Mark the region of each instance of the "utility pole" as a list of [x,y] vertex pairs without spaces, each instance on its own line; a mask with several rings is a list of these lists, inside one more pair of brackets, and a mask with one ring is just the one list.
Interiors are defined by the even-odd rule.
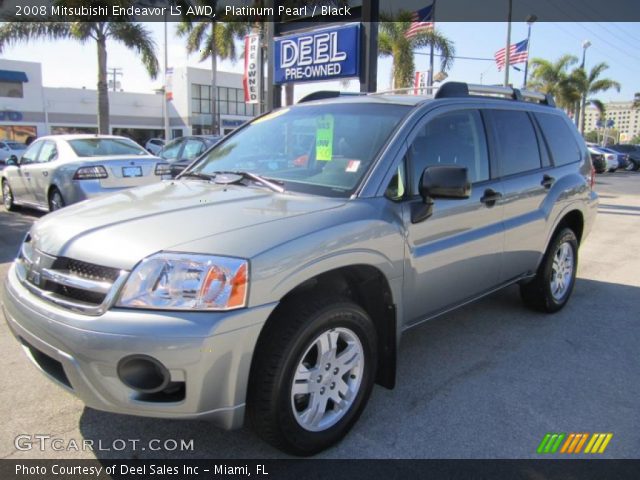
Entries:
[[112,77],[112,90],[113,92],[117,91],[117,79],[119,76],[123,76],[123,73],[122,68],[116,67],[112,68],[108,68],[108,75]]
[[504,85],[505,87],[509,86],[509,79],[510,59],[511,31],[512,9],[512,0],[508,0],[508,18],[507,37],[505,51],[505,70]]
[[[434,67],[434,45],[435,44],[431,43],[430,48],[430,64],[427,82],[428,87],[433,87],[434,73],[433,74]],[[432,20],[435,30],[435,18],[436,4],[436,0],[434,0],[433,7]],[[434,93],[432,88],[426,90],[429,95]]]
[[[586,99],[588,92],[583,92],[580,109],[576,117],[577,121],[576,123],[579,127],[581,134],[584,134],[584,123],[586,103]],[[587,49],[591,46],[591,42],[589,40],[585,40],[582,44],[583,49],[583,53],[581,67],[582,70],[585,71],[585,78],[587,78],[585,69],[586,53]]]
[[163,99],[163,109],[164,131],[164,138],[165,142],[170,142],[169,115],[169,102],[167,89],[168,77],[168,43],[167,36],[168,38],[167,27],[167,17],[165,12],[164,25],[164,76]]
[[537,21],[537,16],[533,14],[528,16],[526,21],[528,26],[527,47],[527,61],[525,65],[524,75],[523,88],[526,88],[528,80],[528,76],[529,58],[531,50],[531,41],[530,43],[531,35],[531,28],[533,24]]

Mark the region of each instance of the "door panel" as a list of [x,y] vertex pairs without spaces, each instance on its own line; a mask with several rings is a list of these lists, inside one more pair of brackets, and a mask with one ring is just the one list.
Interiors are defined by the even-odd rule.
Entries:
[[35,199],[32,194],[31,187],[31,168],[37,160],[38,153],[44,142],[40,141],[36,141],[29,146],[19,160],[19,166],[16,170],[14,175],[10,178],[10,182],[14,197],[19,202],[23,202],[31,204],[35,203]]
[[31,194],[37,204],[46,207],[48,206],[48,191],[54,167],[55,167],[58,154],[55,142],[50,139],[44,142],[42,147],[38,153],[37,161],[30,166],[31,182],[30,181]]
[[513,110],[489,110],[488,115],[498,156],[504,192],[503,203],[504,207],[505,247],[501,279],[507,281],[527,273],[533,273],[540,257],[541,241],[545,239],[546,225],[544,203],[548,189],[553,182],[552,169],[542,169],[541,150],[538,137],[530,116],[526,112]]
[[473,191],[468,199],[435,199],[431,216],[420,223],[411,223],[411,204],[423,199],[415,199],[404,204],[403,214],[407,238],[407,254],[405,268],[405,313],[410,325],[494,288],[499,282],[504,239],[503,224],[503,207],[499,201],[486,201],[486,192],[490,190],[499,195],[502,191],[501,182],[490,178],[489,155],[483,121],[478,111],[471,109],[452,108],[440,115],[429,117],[416,130],[409,142],[408,152],[411,193],[416,194],[421,174],[425,167],[432,165],[453,165],[467,168]]

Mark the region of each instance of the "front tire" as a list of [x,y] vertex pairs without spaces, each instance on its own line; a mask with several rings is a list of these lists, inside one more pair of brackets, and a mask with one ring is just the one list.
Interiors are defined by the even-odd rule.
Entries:
[[346,435],[362,413],[372,389],[377,365],[376,332],[371,317],[360,307],[345,297],[333,296],[307,296],[291,300],[280,306],[261,337],[256,348],[248,390],[247,408],[250,421],[258,435],[277,448],[291,454],[303,456],[313,455],[335,444]]
[[17,207],[16,206],[14,200],[13,193],[9,184],[8,180],[3,180],[2,185],[2,189],[3,205],[7,211],[15,211]]
[[571,229],[565,228],[557,233],[550,244],[534,279],[530,283],[520,285],[521,297],[526,305],[532,309],[549,313],[557,312],[565,306],[569,299],[574,287],[578,261],[578,244],[577,237]]

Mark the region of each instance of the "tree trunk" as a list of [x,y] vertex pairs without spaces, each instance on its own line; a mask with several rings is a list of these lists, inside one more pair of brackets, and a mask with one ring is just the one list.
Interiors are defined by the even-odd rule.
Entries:
[[106,39],[103,33],[98,33],[97,43],[98,65],[98,81],[97,85],[98,101],[98,132],[101,134],[110,134],[109,109],[109,104],[107,78],[107,62]]
[[220,131],[218,121],[217,96],[217,50],[215,36],[215,29],[216,27],[215,22],[212,22],[211,27],[212,42],[211,43],[211,66],[212,70],[211,77],[211,113],[212,117],[211,124],[212,135],[218,135]]

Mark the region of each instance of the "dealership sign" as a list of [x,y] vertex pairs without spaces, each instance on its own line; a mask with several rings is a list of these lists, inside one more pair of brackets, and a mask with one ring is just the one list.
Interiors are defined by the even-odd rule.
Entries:
[[302,33],[276,38],[274,48],[274,79],[277,84],[334,79],[359,76],[360,23]]
[[244,98],[246,103],[253,104],[260,103],[260,94],[261,62],[260,35],[247,35],[245,38],[245,57],[243,83],[244,91]]

